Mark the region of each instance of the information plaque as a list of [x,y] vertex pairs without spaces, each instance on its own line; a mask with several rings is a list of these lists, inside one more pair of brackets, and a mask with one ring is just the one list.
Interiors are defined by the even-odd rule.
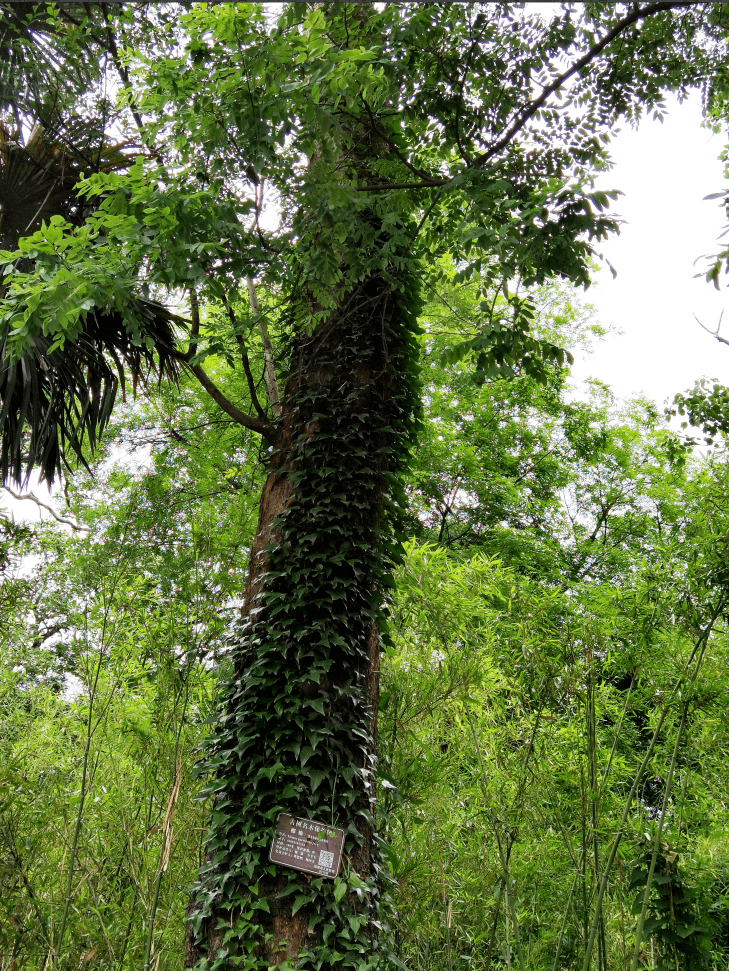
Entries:
[[311,874],[333,878],[339,873],[344,834],[343,830],[324,823],[282,813],[278,817],[274,836],[269,856],[271,862],[296,869]]

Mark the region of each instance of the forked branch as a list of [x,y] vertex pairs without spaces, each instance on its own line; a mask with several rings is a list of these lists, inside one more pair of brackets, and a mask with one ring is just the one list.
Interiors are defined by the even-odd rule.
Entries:
[[33,502],[40,508],[46,511],[59,523],[69,526],[76,531],[82,531],[90,528],[79,524],[74,521],[62,517],[49,505],[43,502],[32,494],[21,494],[17,493],[11,488],[4,484],[2,488],[16,500],[28,500]]
[[719,335],[720,329],[722,322],[724,310],[722,310],[715,330],[711,330],[705,325],[701,321],[694,313],[694,317],[701,327],[718,341],[729,346],[729,340]]

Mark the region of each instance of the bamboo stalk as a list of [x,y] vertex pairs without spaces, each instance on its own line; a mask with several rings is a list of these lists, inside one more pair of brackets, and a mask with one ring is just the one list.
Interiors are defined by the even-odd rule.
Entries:
[[553,966],[553,971],[558,971],[558,964],[565,931],[572,899],[579,875],[579,871],[575,873],[565,909],[563,919],[561,924]]
[[[182,761],[178,750],[175,779],[169,793],[163,829],[163,839],[158,870],[155,882],[152,903],[149,912],[143,971],[149,971],[151,966],[154,953],[154,928],[163,878],[169,864],[172,842],[174,833],[172,822],[174,811],[179,795],[181,781]],[[184,712],[180,728],[181,730],[184,719]]]
[[94,678],[89,694],[89,706],[86,726],[79,805],[77,811],[73,837],[70,852],[64,907],[57,937],[57,943],[52,950],[52,966],[56,969],[61,953],[72,899],[73,879],[87,791],[87,784],[89,760],[92,736],[94,731],[93,720],[93,713],[101,667],[103,652],[103,639],[102,641]]
[[[662,711],[647,750],[635,775],[624,808],[618,828],[606,858],[597,898],[597,913],[602,902],[617,849],[622,838],[630,809],[641,778],[651,756],[657,739],[674,698],[683,685],[692,686],[697,677],[704,651],[715,622],[725,605],[725,599],[721,597],[709,621],[694,647],[681,675],[671,691]],[[591,925],[588,943],[583,964],[583,971],[589,971],[598,922],[595,917]],[[698,659],[693,672],[687,682],[687,674],[694,659]]]
[[[521,942],[518,919],[511,886],[511,879],[508,864],[508,853],[504,853],[498,822],[494,820],[494,830],[502,869],[508,908],[511,917],[514,935],[514,942],[519,963],[520,971],[526,971]],[[486,777],[485,768],[480,748],[470,712],[466,710],[468,721],[472,732],[481,770],[481,781],[483,787]]]
[[[635,943],[631,963],[631,971],[636,971],[642,942],[644,925],[647,912],[659,846],[671,790],[674,771],[679,748],[685,726],[690,700],[688,697],[684,703],[665,786],[661,813],[656,830],[649,869],[639,918],[637,923]],[[703,652],[697,663],[698,668],[703,656]]]
[[[169,794],[163,826],[163,840],[159,864],[152,901],[149,914],[143,971],[150,971],[154,953],[154,930],[163,877],[169,865],[173,835],[172,821],[180,790],[182,767],[181,739],[190,695],[190,678],[189,673],[184,682],[184,700],[176,733],[174,754],[175,776]],[[160,954],[156,954],[156,963],[158,966]]]
[[526,971],[526,969],[522,947],[520,931],[513,893],[511,887],[511,878],[508,866],[508,860],[504,851],[497,824],[495,827],[495,833],[502,869],[509,911],[510,912],[514,936],[514,943],[519,964],[520,971]]

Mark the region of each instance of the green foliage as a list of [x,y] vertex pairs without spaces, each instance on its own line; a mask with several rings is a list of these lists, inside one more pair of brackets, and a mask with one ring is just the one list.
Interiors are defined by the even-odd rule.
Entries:
[[[139,301],[151,288],[199,288],[203,297],[228,298],[247,274],[278,288],[290,327],[313,327],[373,272],[397,274],[410,251],[428,263],[448,252],[462,278],[477,281],[486,309],[480,326],[458,351],[474,350],[479,377],[511,373],[516,362],[543,379],[548,363],[569,358],[560,346],[530,333],[535,308],[519,288],[559,278],[587,285],[593,246],[617,227],[605,208],[615,193],[594,191],[589,180],[607,161],[605,144],[617,119],[659,107],[664,88],[682,91],[710,75],[721,27],[693,7],[682,13],[586,7],[581,17],[567,11],[552,20],[503,4],[482,10],[478,5],[433,11],[386,6],[355,18],[349,8],[286,6],[275,19],[255,4],[184,8],[176,25],[165,5],[137,19],[130,9],[19,5],[3,17],[3,44],[9,49],[7,110],[20,144],[8,156],[24,158],[27,185],[38,195],[38,164],[17,112],[42,128],[51,190],[6,253],[2,306],[4,367],[61,350],[85,336],[88,311],[114,312],[119,347],[140,348],[168,360],[171,341],[157,343]],[[84,420],[17,406],[14,424],[2,436],[17,444],[20,429],[70,421],[69,434],[56,447],[61,454],[85,433],[93,443],[104,426],[111,400],[109,379],[96,357],[97,387],[88,403],[79,396],[78,382],[59,365],[57,383],[76,399]],[[284,217],[278,235],[261,231],[265,185]],[[584,50],[600,67],[561,73],[564,58]],[[23,225],[21,193],[13,191],[5,201],[7,225]],[[121,89],[114,105],[96,89],[115,72]],[[114,149],[104,142],[108,130],[124,130],[130,144]],[[62,468],[37,447],[31,458],[53,473]],[[603,57],[596,36],[621,38]],[[491,299],[503,286],[506,304],[494,310]],[[16,447],[7,470],[18,474]],[[534,99],[534,77],[545,93]]]
[[[706,856],[700,820],[722,800],[698,767],[711,735],[723,738],[726,694],[726,472],[721,464],[699,471],[645,402],[619,411],[604,388],[580,405],[565,399],[566,342],[582,323],[557,283],[587,286],[595,246],[617,227],[591,178],[608,164],[606,145],[617,122],[661,109],[662,93],[704,83],[723,52],[723,24],[701,6],[569,4],[554,16],[508,4],[290,4],[272,11],[265,5],[25,5],[0,13],[3,212],[9,211],[0,298],[2,475],[19,477],[36,465],[51,479],[71,457],[89,464],[126,371],[135,387],[153,370],[183,382],[120,415],[134,445],[150,430],[151,469],[101,468],[68,496],[92,529],[85,540],[38,533],[46,558],[36,588],[15,577],[2,611],[16,610],[14,645],[2,674],[2,744],[10,797],[2,802],[3,947],[18,966],[174,967],[182,923],[182,887],[203,855],[191,914],[204,968],[376,968],[408,960],[414,968],[590,965],[594,941],[601,971],[625,952],[624,885],[616,849],[670,799],[664,766],[678,762],[682,816],[669,819],[670,839]],[[345,870],[332,882],[277,870],[266,855],[277,813],[307,814],[345,827]],[[287,498],[261,549],[245,483],[260,486],[265,472]],[[201,855],[189,756],[207,721],[212,728],[202,770],[212,820]],[[388,659],[382,703],[381,801],[393,815],[375,813],[375,688],[382,634]],[[432,545],[409,546],[391,636],[386,632],[393,578],[406,528]],[[420,428],[419,293],[436,290],[426,318],[425,430]],[[193,376],[235,424],[220,427],[187,383]],[[51,649],[47,664],[23,662],[25,631]],[[257,390],[277,366],[286,393],[262,406]],[[245,586],[242,562],[255,550],[243,624],[231,624]],[[247,277],[264,293],[259,310],[240,295]],[[71,673],[81,682],[75,700],[57,689]],[[388,897],[385,860],[394,874],[399,914]],[[249,433],[263,433],[272,448],[260,456]],[[376,850],[377,826],[387,828],[393,846]],[[684,758],[684,723],[696,752]]]
[[677,394],[674,398],[674,408],[669,412],[673,415],[687,416],[688,421],[682,422],[682,428],[686,429],[690,425],[703,430],[706,444],[711,445],[720,434],[723,438],[729,429],[729,389],[716,381],[710,382],[706,379],[700,379],[690,392]]
[[[0,944],[4,952],[39,965],[49,953],[58,953],[61,967],[76,967],[89,961],[100,967],[141,965],[149,921],[158,934],[182,935],[182,914],[176,903],[195,874],[197,835],[203,819],[188,776],[211,700],[211,680],[204,664],[207,644],[193,633],[205,616],[184,616],[179,601],[165,602],[121,554],[119,544],[108,543],[103,553],[98,545],[64,563],[74,578],[73,601],[64,606],[65,672],[75,672],[62,695],[51,677],[28,666],[3,669],[0,702],[2,765],[0,820],[0,885],[2,889]],[[173,819],[176,842],[172,851],[172,832],[163,826],[167,816]],[[165,873],[164,890],[155,900],[155,883]]]
[[[519,947],[526,967],[581,966],[589,924],[595,916],[593,891],[637,767],[657,720],[656,699],[665,698],[691,652],[691,632],[696,615],[676,620],[677,587],[687,582],[649,571],[630,577],[634,591],[584,583],[567,595],[548,584],[534,583],[480,555],[455,563],[444,551],[412,546],[399,580],[395,657],[387,666],[383,695],[383,798],[397,809],[389,832],[401,905],[398,924],[400,956],[410,968],[470,967],[487,968],[518,960]],[[698,916],[687,923],[712,929],[718,893],[710,890],[711,871],[721,865],[708,848],[726,825],[720,797],[706,794],[704,746],[726,697],[726,634],[722,625],[700,678],[689,742],[684,743],[671,811],[670,840],[681,839],[695,858],[700,891],[690,896]],[[620,849],[602,908],[604,947],[609,967],[632,942],[629,912],[639,883],[628,883]],[[660,738],[655,757],[640,782],[638,799],[629,805],[627,837],[651,826],[675,735],[676,721]],[[724,945],[703,935],[703,948],[717,967]],[[698,576],[694,594],[704,587]],[[651,922],[645,938],[656,932]]]
[[[594,918],[595,854],[602,867],[633,777],[659,715],[717,595],[726,590],[726,469],[722,463],[673,465],[664,447],[667,434],[654,410],[638,403],[618,412],[604,391],[585,405],[563,408],[559,389],[517,380],[498,385],[503,436],[513,436],[522,421],[552,429],[562,447],[559,470],[540,485],[547,516],[511,530],[535,551],[527,570],[497,520],[475,541],[430,546],[411,541],[399,570],[384,663],[379,732],[379,822],[385,824],[385,862],[395,881],[380,902],[380,919],[390,924],[395,957],[416,971],[449,967],[490,969],[518,963],[515,927],[526,967],[577,967],[584,957],[586,926]],[[187,774],[212,708],[210,674],[185,666],[183,647],[197,645],[200,661],[232,659],[224,632],[246,583],[241,554],[255,529],[256,448],[232,423],[220,423],[199,392],[188,388],[119,412],[117,427],[128,456],[145,456],[143,465],[118,460],[68,488],[73,510],[93,529],[88,539],[50,530],[34,539],[47,564],[31,581],[18,580],[8,611],[16,617],[3,658],[3,755],[9,798],[3,809],[3,948],[39,968],[60,922],[79,797],[89,679],[103,642],[97,725],[89,754],[95,771],[87,789],[61,967],[113,958],[122,967],[143,967],[152,902],[163,850],[162,824],[175,778],[174,731],[180,724],[181,671],[196,685],[184,719],[182,783],[174,817],[175,836],[154,919],[155,953],[163,970],[178,964],[186,885],[193,876],[206,817]],[[676,772],[666,839],[681,852],[681,892],[686,898],[682,928],[706,928],[684,939],[719,968],[725,959],[726,767],[729,750],[725,619],[720,617],[698,682]],[[327,768],[340,749],[324,740],[310,753],[250,749],[238,759],[246,798],[264,791],[271,817],[309,800],[312,817],[330,819],[332,795],[344,822],[351,818],[344,786],[333,788]],[[603,903],[605,951],[610,967],[633,947],[631,840],[654,826],[678,719],[674,702],[640,784]],[[301,598],[323,588],[311,563],[341,571],[340,531],[355,518],[330,515],[340,498],[329,460],[316,449],[305,478],[322,498],[308,506],[335,526],[330,547],[312,546],[297,575],[278,578],[275,623],[301,625]],[[358,928],[372,897],[350,875],[316,886],[292,871],[277,916],[252,905],[266,897],[241,894],[241,937],[281,916],[350,915]],[[466,376],[436,368],[424,391],[425,417],[441,416],[436,431],[462,450],[477,428],[453,437],[449,424],[463,419],[449,403],[466,392],[469,411],[487,395]],[[311,696],[277,689],[282,712],[290,706],[309,732],[320,731],[321,686]],[[322,596],[322,622],[301,645],[300,678],[316,660],[317,637],[337,616]],[[44,667],[30,638],[61,620],[65,631]],[[578,494],[582,519],[561,533],[557,497]],[[660,927],[648,923],[642,954],[674,957]],[[266,637],[246,660],[262,679],[275,677]],[[50,691],[66,671],[75,671],[83,689],[75,704]],[[267,854],[269,822],[239,856],[244,866]],[[328,937],[320,948],[357,955],[358,931],[347,921],[351,938]],[[600,527],[601,543],[590,539],[607,495],[619,498]],[[666,913],[661,881],[655,883],[649,919]],[[237,377],[218,362],[215,379],[232,394]],[[354,442],[370,430],[336,411]],[[489,489],[462,504],[476,517]],[[281,799],[283,773],[302,792]],[[265,690],[250,693],[263,719]],[[677,940],[680,968],[694,960]],[[256,790],[248,783],[257,759],[261,772]],[[24,532],[14,539],[19,554],[30,539]],[[224,805],[212,825],[227,827]],[[280,762],[279,776],[262,773]],[[483,455],[506,447],[483,445]]]
[[[660,958],[651,962],[652,966],[664,970],[679,967],[692,971],[712,967],[712,937],[717,929],[713,914],[718,909],[706,900],[701,900],[700,891],[687,885],[678,863],[679,855],[664,843],[657,857],[657,865],[652,881],[653,889],[650,906],[650,917],[645,926],[645,934],[655,938]],[[640,912],[652,851],[641,852],[632,863],[629,884],[630,890],[639,890],[632,913]]]

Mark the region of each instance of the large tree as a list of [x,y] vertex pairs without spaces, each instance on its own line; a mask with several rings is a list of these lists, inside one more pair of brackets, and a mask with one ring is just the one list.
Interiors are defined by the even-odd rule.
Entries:
[[[253,4],[3,4],[0,45],[7,52],[0,85],[4,115],[0,158],[4,251],[1,384],[2,474],[20,479],[35,465],[52,479],[72,452],[81,459],[107,422],[119,378],[190,374],[241,428],[262,437],[266,479],[242,612],[205,761],[214,800],[207,854],[191,905],[186,962],[207,967],[374,967],[387,956],[378,945],[383,879],[374,800],[378,674],[390,566],[397,556],[403,499],[402,478],[418,428],[417,318],[422,291],[438,292],[447,277],[476,282],[483,301],[452,354],[472,357],[477,381],[507,377],[515,363],[536,378],[565,352],[532,333],[533,287],[555,277],[586,286],[595,244],[616,226],[591,178],[609,164],[605,146],[618,122],[661,107],[662,93],[702,83],[711,73],[721,27],[699,3],[566,5],[556,17],[505,3],[434,4],[292,3],[274,9]],[[268,862],[268,848],[280,812],[322,820],[345,829],[344,869],[333,881],[280,868]],[[212,380],[209,366],[224,359],[235,373],[227,390]]]

